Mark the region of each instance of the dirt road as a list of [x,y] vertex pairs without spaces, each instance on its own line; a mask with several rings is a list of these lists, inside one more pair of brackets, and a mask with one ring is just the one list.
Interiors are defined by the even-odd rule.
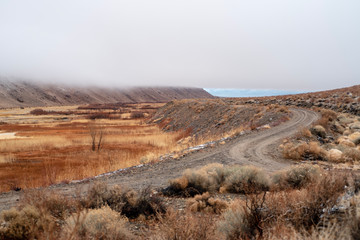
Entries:
[[[185,169],[201,167],[210,163],[234,164],[238,164],[242,165],[249,164],[264,168],[267,172],[272,172],[283,168],[293,163],[282,159],[277,149],[281,139],[292,135],[301,128],[308,126],[319,117],[317,113],[308,110],[300,109],[292,109],[293,117],[285,123],[271,129],[254,132],[236,138],[223,145],[212,148],[208,148],[186,156],[180,159],[164,161],[155,164],[151,164],[138,168],[133,168],[111,176],[99,178],[106,181],[111,185],[120,184],[136,189],[142,189],[149,186],[154,188],[165,187],[169,180],[180,176]],[[92,182],[92,180],[86,182],[66,184],[60,184],[49,187],[50,189],[61,192],[67,195],[74,195],[79,192],[84,192]],[[16,204],[23,192],[12,192],[0,194],[0,211],[7,209]]]

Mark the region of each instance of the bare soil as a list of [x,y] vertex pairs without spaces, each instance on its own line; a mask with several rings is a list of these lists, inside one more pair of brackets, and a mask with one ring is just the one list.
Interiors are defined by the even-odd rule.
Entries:
[[[192,168],[197,168],[212,163],[219,163],[227,165],[237,164],[244,165],[249,164],[264,168],[269,173],[279,170],[294,163],[282,158],[277,147],[282,139],[292,135],[302,128],[308,126],[319,118],[319,115],[315,112],[303,109],[291,109],[293,117],[285,123],[270,129],[258,131],[254,131],[249,134],[237,137],[222,145],[217,146],[213,148],[207,148],[191,154],[179,159],[167,160],[152,164],[148,164],[141,167],[134,167],[122,172],[109,176],[98,178],[97,180],[107,181],[109,185],[120,184],[135,189],[143,189],[149,186],[156,189],[166,187],[169,180],[180,176],[185,169]],[[74,197],[87,191],[88,187],[96,180],[94,178],[87,181],[83,181],[78,183],[62,184],[54,185],[47,188]],[[13,206],[18,202],[24,191],[13,191],[6,193],[0,194],[0,212]]]

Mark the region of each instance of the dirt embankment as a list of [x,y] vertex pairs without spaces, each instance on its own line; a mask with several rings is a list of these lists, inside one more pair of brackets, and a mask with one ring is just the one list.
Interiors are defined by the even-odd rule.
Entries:
[[[299,109],[292,109],[293,117],[285,123],[267,130],[255,131],[249,134],[239,136],[225,144],[212,148],[208,148],[203,150],[186,156],[180,159],[175,159],[142,166],[129,169],[110,176],[105,176],[99,179],[106,181],[111,185],[120,184],[136,189],[143,189],[149,186],[156,188],[166,186],[169,180],[179,177],[186,168],[196,168],[215,162],[229,165],[234,164],[251,164],[257,166],[262,167],[267,171],[275,171],[292,163],[279,158],[276,154],[276,147],[280,140],[293,134],[299,129],[307,126],[318,119],[318,115],[311,111]],[[95,179],[78,183],[62,184],[51,186],[50,189],[72,196],[86,191],[88,187]],[[24,192],[11,192],[0,194],[0,211],[7,209],[15,205]]]
[[271,127],[278,125],[287,120],[291,115],[286,107],[272,106],[242,105],[236,104],[232,104],[226,99],[219,99],[205,100],[199,99],[195,100],[191,100],[171,101],[157,111],[156,115],[153,118],[153,122],[158,123],[163,130],[168,131],[175,131],[184,130],[193,136],[208,139],[213,139],[213,136],[231,135],[232,132],[247,130],[253,130],[264,126]]

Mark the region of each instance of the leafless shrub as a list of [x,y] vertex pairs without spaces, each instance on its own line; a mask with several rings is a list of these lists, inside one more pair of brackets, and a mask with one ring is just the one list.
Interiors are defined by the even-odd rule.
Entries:
[[190,211],[195,212],[202,212],[219,214],[227,208],[227,202],[220,199],[218,199],[212,198],[208,192],[205,193],[201,195],[196,195],[193,199],[189,199],[187,202],[187,206]]
[[307,185],[307,187],[300,190],[295,190],[284,192],[274,192],[267,197],[266,202],[266,207],[268,211],[273,217],[275,219],[286,224],[290,224],[298,230],[304,229],[308,230],[320,223],[326,216],[330,216],[332,207],[336,204],[340,195],[344,193],[346,184],[347,185],[345,176],[337,173],[324,173],[313,182]]
[[354,148],[345,148],[344,153],[343,151],[344,159],[345,161],[349,161],[353,162],[356,161],[360,161],[360,151],[358,149]]
[[251,239],[262,238],[265,224],[269,221],[267,214],[264,210],[264,206],[266,197],[266,192],[259,194],[248,195],[245,202],[241,201],[237,201],[232,205],[230,209],[226,211],[223,215],[224,219],[218,223],[218,231],[223,233],[226,239]]
[[97,128],[93,126],[90,126],[89,133],[90,133],[91,141],[91,150],[94,151],[96,151],[94,150],[100,151],[103,145],[103,142],[105,133],[103,128],[102,127],[98,128],[100,127]]
[[200,215],[187,212],[184,214],[170,210],[164,217],[160,219],[159,231],[150,239],[163,240],[175,239],[178,240],[199,239],[197,240],[219,239],[215,231],[214,220],[212,216],[203,214]]

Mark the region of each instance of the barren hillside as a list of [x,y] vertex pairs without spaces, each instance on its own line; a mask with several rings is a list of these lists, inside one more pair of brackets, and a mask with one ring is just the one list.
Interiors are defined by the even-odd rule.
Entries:
[[348,113],[360,116],[360,85],[355,85],[355,86],[331,90],[316,92],[300,94],[268,97],[240,98],[232,98],[230,101],[234,103],[243,104],[262,104],[266,105],[273,104],[277,104],[289,106],[294,106],[310,108],[314,107],[330,109],[334,111],[339,112]]
[[23,81],[11,81],[4,78],[0,78],[0,108],[19,107],[51,106],[72,105],[95,103],[106,103],[123,102],[127,103],[150,102],[167,102],[176,99],[201,98],[212,98],[214,97],[204,90],[200,88],[186,88],[164,87],[149,87],[127,88],[103,88],[91,87],[93,88],[72,87],[56,85],[34,83]]

